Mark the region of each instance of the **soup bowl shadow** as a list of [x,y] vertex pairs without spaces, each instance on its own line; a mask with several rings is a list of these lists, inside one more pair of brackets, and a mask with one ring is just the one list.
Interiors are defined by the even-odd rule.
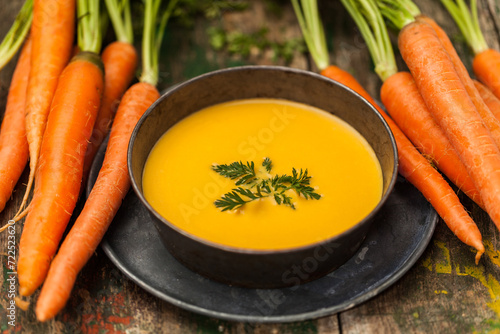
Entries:
[[[206,277],[227,284],[251,288],[275,288],[298,285],[321,277],[341,266],[354,255],[367,235],[371,224],[393,189],[397,175],[397,150],[394,138],[387,124],[377,110],[361,97],[345,86],[312,72],[276,66],[244,66],[215,71],[197,77],[177,86],[160,97],[144,114],[135,128],[130,141],[128,155],[128,166],[133,189],[142,203],[146,207],[164,245],[175,258],[190,269]],[[278,98],[307,104],[335,115],[354,127],[372,147],[381,165],[383,177],[383,193],[380,202],[365,218],[345,232],[318,243],[296,248],[273,250],[253,250],[226,246],[202,239],[179,228],[160,215],[145,199],[142,186],[143,170],[150,151],[162,135],[172,126],[187,116],[203,108],[228,101],[249,98]]]

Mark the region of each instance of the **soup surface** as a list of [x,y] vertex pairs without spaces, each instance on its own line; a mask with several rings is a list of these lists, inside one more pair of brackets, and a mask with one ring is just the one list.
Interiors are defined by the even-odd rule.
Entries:
[[[307,105],[276,99],[249,99],[225,103],[209,107],[192,114],[175,125],[162,136],[150,153],[143,174],[143,189],[145,197],[155,210],[173,224],[186,231],[201,238],[222,244],[241,248],[265,250],[283,249],[307,245],[336,235],[348,229],[364,218],[378,203],[382,195],[382,175],[381,168],[373,150],[362,136],[349,125],[335,116]],[[237,210],[223,211],[213,203],[235,187],[235,181],[220,175],[211,168],[215,165],[230,164],[240,162],[254,162],[257,177],[265,178],[283,174],[292,175],[292,167],[298,171],[306,169],[311,177],[310,184],[321,197],[317,200],[298,196],[294,190],[287,190],[286,195],[291,197],[295,208],[277,203],[273,196],[258,199],[247,203]],[[269,173],[261,164],[267,156],[272,162],[272,169]]]

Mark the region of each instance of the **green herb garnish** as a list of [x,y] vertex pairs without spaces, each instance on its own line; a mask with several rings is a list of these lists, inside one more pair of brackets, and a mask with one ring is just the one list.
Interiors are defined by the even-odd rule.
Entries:
[[[253,161],[244,163],[240,161],[229,164],[217,165],[213,165],[212,169],[220,175],[236,181],[235,185],[238,186],[214,202],[215,206],[223,211],[238,209],[248,203],[261,198],[272,196],[278,205],[285,205],[295,209],[292,198],[286,194],[290,190],[294,190],[299,196],[303,196],[306,199],[314,199],[319,200],[321,197],[310,184],[311,176],[308,175],[308,170],[303,171],[301,168],[299,173],[295,168],[292,168],[292,175],[277,175],[270,177],[262,177],[258,176],[255,170],[255,165]],[[271,173],[272,167],[272,162],[267,156],[261,164],[267,174]]]

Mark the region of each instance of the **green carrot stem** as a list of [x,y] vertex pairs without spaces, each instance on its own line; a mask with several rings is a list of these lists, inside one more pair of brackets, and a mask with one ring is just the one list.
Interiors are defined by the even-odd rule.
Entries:
[[292,0],[292,4],[298,20],[303,36],[309,51],[316,65],[320,71],[326,68],[329,64],[329,56],[322,21],[321,21],[316,0],[302,0],[300,6],[298,0]]
[[375,66],[375,71],[383,82],[398,71],[390,39],[382,16],[374,0],[341,0],[341,1],[357,25],[366,43]]
[[464,0],[441,0],[442,3],[446,8],[456,23],[463,35],[467,43],[476,55],[488,49],[488,46],[480,27],[478,17],[477,4],[476,0],[470,0],[470,11]]
[[419,7],[411,0],[396,0],[397,6],[403,9],[412,16],[415,17],[416,17],[421,14]]
[[164,33],[165,28],[178,0],[170,0],[168,6],[161,16],[158,24],[156,20],[160,11],[162,0],[145,0],[145,16],[144,20],[142,44],[143,64],[142,73],[140,79],[141,82],[146,82],[154,86],[158,83],[159,73],[159,53]]
[[8,63],[17,52],[27,35],[31,25],[33,14],[33,0],[26,0],[24,4],[17,15],[13,24],[3,39],[0,45],[0,70]]
[[105,0],[106,5],[108,13],[110,18],[118,41],[133,44],[133,31],[131,17],[130,4],[130,0]]
[[100,11],[100,0],[78,0],[77,3],[78,25],[77,29],[78,45],[81,51],[93,52],[99,55],[102,44],[101,18]]
[[384,17],[393,25],[399,30],[415,20],[416,16],[420,15],[420,11],[416,5],[410,0],[377,0],[377,5],[383,17]]

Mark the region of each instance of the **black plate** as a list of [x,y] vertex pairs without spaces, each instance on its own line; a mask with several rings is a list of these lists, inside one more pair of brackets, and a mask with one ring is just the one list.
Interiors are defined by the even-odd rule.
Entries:
[[[388,200],[376,217],[372,227],[360,249],[352,259],[329,275],[304,285],[279,289],[251,289],[228,286],[205,278],[191,271],[176,261],[164,247],[146,210],[133,191],[129,192],[108,231],[101,245],[108,257],[130,279],[150,293],[181,308],[212,317],[243,322],[288,322],[305,320],[333,314],[353,307],[375,296],[393,284],[407,272],[422,254],[431,239],[438,217],[435,211],[418,190],[399,176],[396,185]],[[94,183],[104,156],[104,144],[96,157],[92,167],[89,185]],[[299,269],[298,275],[306,273]]]

